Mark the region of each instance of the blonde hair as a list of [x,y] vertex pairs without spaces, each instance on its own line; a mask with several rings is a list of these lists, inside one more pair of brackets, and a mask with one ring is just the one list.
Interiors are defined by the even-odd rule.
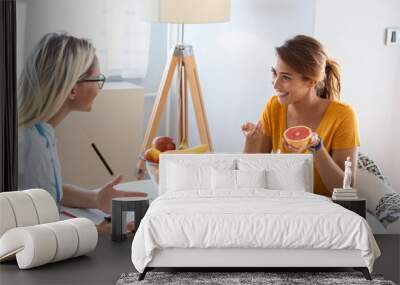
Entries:
[[303,76],[304,79],[311,79],[317,82],[316,86],[317,96],[335,101],[340,101],[341,82],[340,84],[341,76],[340,65],[334,60],[328,57],[321,43],[315,39],[311,37],[303,35],[298,35],[293,38],[288,40],[281,46],[276,48],[276,51],[279,57],[287,64]]
[[30,127],[39,122],[46,122],[57,113],[78,81],[88,75],[93,67],[96,59],[94,46],[87,40],[74,37],[64,33],[49,33],[44,36],[35,47],[29,56],[21,73],[18,85],[18,127]]

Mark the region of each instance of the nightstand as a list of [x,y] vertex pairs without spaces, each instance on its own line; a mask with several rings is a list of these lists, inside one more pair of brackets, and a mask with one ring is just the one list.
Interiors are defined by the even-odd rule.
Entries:
[[335,200],[332,199],[333,202],[340,205],[345,208],[354,212],[358,214],[365,219],[366,217],[366,200],[364,199],[344,200],[339,200],[341,199]]

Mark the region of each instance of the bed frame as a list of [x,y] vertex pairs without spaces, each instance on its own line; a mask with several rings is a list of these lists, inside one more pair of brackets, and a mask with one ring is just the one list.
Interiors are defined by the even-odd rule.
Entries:
[[285,271],[289,271],[294,268],[308,269],[324,268],[328,269],[341,268],[353,268],[354,270],[361,271],[367,280],[372,279],[359,250],[294,249],[239,249],[235,248],[229,249],[214,249],[170,248],[172,249],[156,250],[154,253],[153,259],[139,276],[139,281],[145,278],[146,273],[157,268],[176,268],[195,269],[201,268],[213,271],[219,268],[232,269],[235,271],[253,271],[255,268],[260,271],[266,270],[285,268]]
[[[169,269],[173,268],[180,269],[196,269],[200,268],[205,269],[216,270],[219,268],[231,269],[228,271],[254,271],[254,269],[261,271],[282,268],[288,269],[286,271],[297,268],[314,270],[323,268],[327,269],[350,268],[361,271],[367,280],[371,280],[371,276],[359,250],[340,250],[318,249],[271,249],[237,248],[209,248],[205,249],[191,248],[170,248],[155,250],[153,258],[149,263],[143,272],[139,276],[139,280],[143,280],[147,272],[156,269]],[[175,160],[188,159],[196,161],[206,160],[211,162],[220,159],[233,160],[243,158],[248,158],[251,156],[256,159],[266,155],[264,154],[205,154],[196,156],[192,155],[162,155],[160,162],[160,183],[159,190],[160,194],[166,192],[165,183],[168,178],[166,172],[169,163]],[[313,159],[312,155],[302,155],[291,155],[292,159],[303,160],[306,162],[305,167],[306,174],[308,178],[306,191],[313,193]],[[285,155],[276,155],[271,155],[271,159],[282,159]]]

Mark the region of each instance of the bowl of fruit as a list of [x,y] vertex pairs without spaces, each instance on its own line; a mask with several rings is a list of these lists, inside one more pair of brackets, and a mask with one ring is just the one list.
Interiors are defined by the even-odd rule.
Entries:
[[203,144],[193,147],[189,148],[185,146],[181,146],[177,149],[173,138],[166,136],[159,136],[154,138],[152,142],[151,147],[146,150],[143,155],[143,159],[145,160],[146,169],[149,174],[150,178],[154,183],[158,185],[159,181],[159,166],[160,156],[162,153],[167,154],[199,154],[208,152],[209,148],[208,144]]
[[173,138],[168,136],[158,136],[153,139],[152,143],[150,148],[145,151],[143,157],[145,161],[146,167],[147,172],[148,172],[151,179],[155,184],[159,184],[159,157],[162,152],[171,151],[176,149],[176,145]]

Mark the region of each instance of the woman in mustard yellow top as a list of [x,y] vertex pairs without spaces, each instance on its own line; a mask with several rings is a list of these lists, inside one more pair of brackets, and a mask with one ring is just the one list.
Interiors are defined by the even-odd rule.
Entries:
[[[330,197],[334,187],[341,187],[344,175],[344,162],[348,156],[352,162],[352,179],[354,183],[358,148],[360,144],[357,119],[356,114],[349,105],[339,102],[340,96],[340,72],[338,63],[328,57],[319,41],[305,35],[300,35],[286,41],[282,46],[276,48],[276,62],[272,70],[272,83],[276,94],[267,103],[258,123],[245,122],[242,126],[242,130],[246,138],[244,152],[251,153],[268,153],[272,152],[295,153],[302,153],[308,150],[314,154],[314,193]],[[295,148],[287,144],[283,136],[285,129],[299,125],[308,126],[314,132],[310,144],[302,148]]]

